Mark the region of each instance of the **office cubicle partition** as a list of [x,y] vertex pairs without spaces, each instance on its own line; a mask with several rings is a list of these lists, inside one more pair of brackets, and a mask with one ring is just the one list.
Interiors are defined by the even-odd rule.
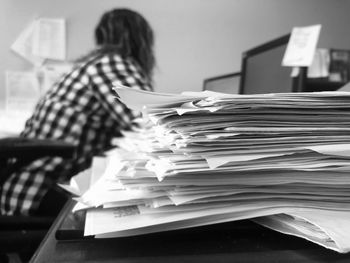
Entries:
[[239,92],[240,78],[240,72],[234,72],[236,73],[232,73],[213,77],[205,79],[203,83],[203,90],[207,90],[231,94],[238,94]]

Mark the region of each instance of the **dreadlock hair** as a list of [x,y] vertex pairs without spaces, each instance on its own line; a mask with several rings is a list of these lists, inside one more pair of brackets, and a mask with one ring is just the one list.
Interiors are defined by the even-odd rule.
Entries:
[[155,64],[155,59],[153,49],[154,41],[154,37],[152,29],[147,21],[137,12],[127,9],[115,9],[105,13],[101,18],[95,30],[95,41],[102,51],[103,52],[117,52],[122,56],[133,58],[138,63],[150,80],[152,79],[152,75]]

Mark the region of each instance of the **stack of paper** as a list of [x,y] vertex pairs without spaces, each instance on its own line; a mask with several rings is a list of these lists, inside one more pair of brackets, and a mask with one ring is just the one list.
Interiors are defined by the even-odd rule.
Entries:
[[[186,93],[182,95],[150,93],[119,87],[116,90],[122,101],[132,108],[142,110],[146,119],[152,123],[137,131],[125,133],[125,138],[115,141],[120,148],[110,153],[96,167],[106,167],[104,173],[90,189],[78,199],[84,207],[89,207],[86,220],[85,234],[100,237],[115,237],[142,234],[250,218],[281,214],[290,216],[274,218],[260,223],[272,228],[284,221],[284,226],[300,221],[290,219],[302,218],[309,222],[306,215],[321,211],[321,214],[334,213],[350,218],[350,93],[343,92],[301,93],[253,95],[231,95],[208,92],[200,93]],[[345,253],[350,247],[338,246],[336,240],[328,246],[330,237],[321,231],[324,224],[319,228],[322,235],[310,230],[308,234],[317,236],[309,239],[313,241],[318,238],[327,241],[318,243]],[[309,227],[299,227],[297,236]],[[284,229],[279,228],[281,232],[292,233]]]

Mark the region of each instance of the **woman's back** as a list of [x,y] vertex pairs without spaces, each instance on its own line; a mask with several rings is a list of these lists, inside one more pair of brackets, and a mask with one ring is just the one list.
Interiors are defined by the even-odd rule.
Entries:
[[153,32],[146,20],[139,13],[126,9],[115,9],[105,13],[102,17],[95,30],[95,37],[97,48],[80,60],[71,72],[67,74],[49,90],[39,102],[31,118],[27,121],[26,126],[21,136],[26,137],[60,140],[75,144],[78,148],[75,158],[67,160],[59,158],[43,158],[32,163],[19,172],[12,174],[3,186],[1,197],[1,214],[30,214],[35,213],[47,191],[57,183],[66,180],[71,176],[90,166],[93,156],[99,154],[108,148],[113,137],[120,135],[121,130],[130,128],[135,114],[119,101],[113,89],[113,84],[116,83],[133,88],[145,90],[151,90],[152,71],[155,63],[153,53]]

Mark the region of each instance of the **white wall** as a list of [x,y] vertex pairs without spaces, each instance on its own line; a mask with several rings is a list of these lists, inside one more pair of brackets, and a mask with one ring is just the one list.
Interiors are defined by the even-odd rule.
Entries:
[[36,17],[63,17],[67,20],[68,30],[68,59],[76,58],[93,48],[93,30],[101,14],[110,8],[123,7],[129,7],[138,11],[145,16],[153,27],[156,35],[156,53],[158,64],[155,77],[156,91],[167,92],[178,92],[186,90],[200,91],[202,87],[202,82],[204,78],[240,70],[241,53],[250,48],[264,42],[290,32],[293,26],[305,26],[319,23],[323,25],[319,43],[319,47],[350,48],[350,36],[348,28],[350,24],[350,0],[146,0],[58,0],[0,0],[0,30],[1,34],[0,47],[0,107],[3,103],[5,86],[4,75],[5,70],[25,70],[32,66],[9,50],[10,46],[27,23]]

